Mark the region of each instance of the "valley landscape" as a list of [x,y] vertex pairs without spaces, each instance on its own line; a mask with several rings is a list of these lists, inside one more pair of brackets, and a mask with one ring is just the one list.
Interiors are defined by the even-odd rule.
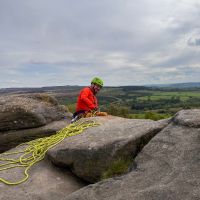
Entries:
[[[160,85],[140,86],[129,86],[107,87],[103,88],[98,95],[99,104],[99,108],[101,111],[105,111],[112,115],[119,116],[127,118],[140,118],[157,120],[171,117],[180,110],[185,109],[200,108],[200,83],[179,83],[177,84]],[[33,93],[46,93],[56,98],[60,104],[67,106],[70,112],[74,113],[77,97],[83,86],[51,86],[53,87],[29,88],[10,88],[0,89],[0,95],[10,94]]]

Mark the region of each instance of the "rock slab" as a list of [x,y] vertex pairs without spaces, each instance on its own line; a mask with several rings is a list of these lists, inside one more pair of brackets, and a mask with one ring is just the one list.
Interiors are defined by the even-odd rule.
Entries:
[[57,121],[63,119],[64,115],[68,115],[68,111],[62,106],[58,105],[57,101],[52,97],[46,94],[27,94],[25,95],[11,95],[1,96],[0,99],[0,132],[4,131],[15,130],[16,130],[39,127],[47,124],[53,121]]
[[[200,199],[200,129],[196,126],[199,122],[200,110],[195,110],[195,114],[193,116],[193,110],[188,110],[186,111],[182,111],[178,114],[176,116],[171,123],[154,137],[143,149],[138,155],[135,160],[136,164],[136,168],[129,173],[125,175],[103,181],[90,185],[71,194],[67,197],[62,199],[63,200],[120,200],[124,199],[129,200],[181,200],[196,200]],[[188,119],[190,120],[188,125]]]
[[0,97],[0,152],[3,152],[9,149],[14,147],[23,142],[29,141],[36,138],[50,135],[70,124],[71,116],[66,107],[58,104],[58,102],[52,97],[46,94],[22,94],[18,95],[4,95]]
[[[85,186],[87,184],[82,181],[73,175],[69,170],[65,169],[58,168],[54,166],[46,159],[41,161],[37,164],[30,168],[29,173],[29,179],[25,182],[21,184],[12,186],[4,184],[5,183],[0,182],[0,199],[3,200],[50,200],[61,199],[65,197],[71,193]],[[23,172],[19,169],[15,169],[11,171],[8,170],[0,171],[0,177],[5,179],[14,181],[18,179],[23,177]],[[16,149],[12,149],[13,151],[18,150]]]
[[[84,133],[73,137],[68,138],[64,141],[48,151],[47,153],[52,162],[59,166],[66,166],[70,168],[77,176],[89,182],[93,183],[98,181],[104,178],[105,174],[109,172],[117,162],[125,162],[130,161],[127,165],[127,170],[123,172],[126,173],[132,167],[132,161],[133,159],[146,143],[148,143],[150,139],[167,125],[168,121],[157,122],[150,120],[126,119],[118,117],[111,116],[101,117],[90,118],[90,120],[93,120],[102,125],[90,128],[84,131]],[[81,119],[83,121],[88,119]]]

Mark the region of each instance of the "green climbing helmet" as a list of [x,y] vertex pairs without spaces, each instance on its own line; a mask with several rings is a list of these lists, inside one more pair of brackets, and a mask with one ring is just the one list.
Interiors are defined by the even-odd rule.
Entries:
[[91,83],[93,83],[98,85],[102,87],[103,87],[103,80],[97,77],[96,77],[92,79]]

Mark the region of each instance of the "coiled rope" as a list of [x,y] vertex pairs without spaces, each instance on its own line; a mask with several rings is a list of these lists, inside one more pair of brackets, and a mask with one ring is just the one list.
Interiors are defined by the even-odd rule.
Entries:
[[[51,148],[55,146],[66,138],[72,136],[74,136],[81,133],[86,129],[90,127],[96,126],[100,125],[99,124],[93,121],[86,121],[80,122],[78,119],[78,121],[58,131],[54,135],[47,137],[37,139],[24,143],[21,144],[17,147],[21,146],[25,146],[23,147],[25,148],[19,151],[12,152],[8,152],[0,154],[0,172],[6,170],[14,168],[24,168],[24,178],[21,179],[17,181],[13,182],[0,177],[0,181],[6,184],[11,185],[16,185],[25,182],[29,177],[28,170],[35,164],[40,161],[44,158],[47,151]],[[10,156],[13,156],[18,158],[10,158]]]

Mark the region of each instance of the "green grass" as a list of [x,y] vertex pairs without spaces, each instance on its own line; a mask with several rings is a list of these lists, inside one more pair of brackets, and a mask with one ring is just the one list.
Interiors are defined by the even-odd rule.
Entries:
[[116,176],[123,174],[128,172],[128,169],[131,164],[134,161],[130,158],[119,158],[119,159],[114,161],[109,167],[102,175],[101,180],[102,180]]
[[137,100],[148,100],[148,99],[152,100],[167,99],[171,99],[171,97],[180,97],[181,102],[182,101],[185,101],[189,99],[189,98],[198,97],[200,98],[200,92],[198,91],[184,92],[186,91],[180,92],[165,92],[156,91],[152,92],[152,95],[147,96],[137,97]]
[[138,100],[144,101],[143,100],[147,101],[149,98],[152,102],[152,100],[167,99],[171,99],[171,96],[163,96],[165,95],[161,96],[157,96],[154,95],[150,96],[137,97],[137,101]]
[[137,119],[149,119],[157,121],[158,120],[168,118],[172,116],[169,114],[164,113],[162,114],[154,112],[146,112],[144,113],[134,114],[130,114],[129,113],[128,118]]

